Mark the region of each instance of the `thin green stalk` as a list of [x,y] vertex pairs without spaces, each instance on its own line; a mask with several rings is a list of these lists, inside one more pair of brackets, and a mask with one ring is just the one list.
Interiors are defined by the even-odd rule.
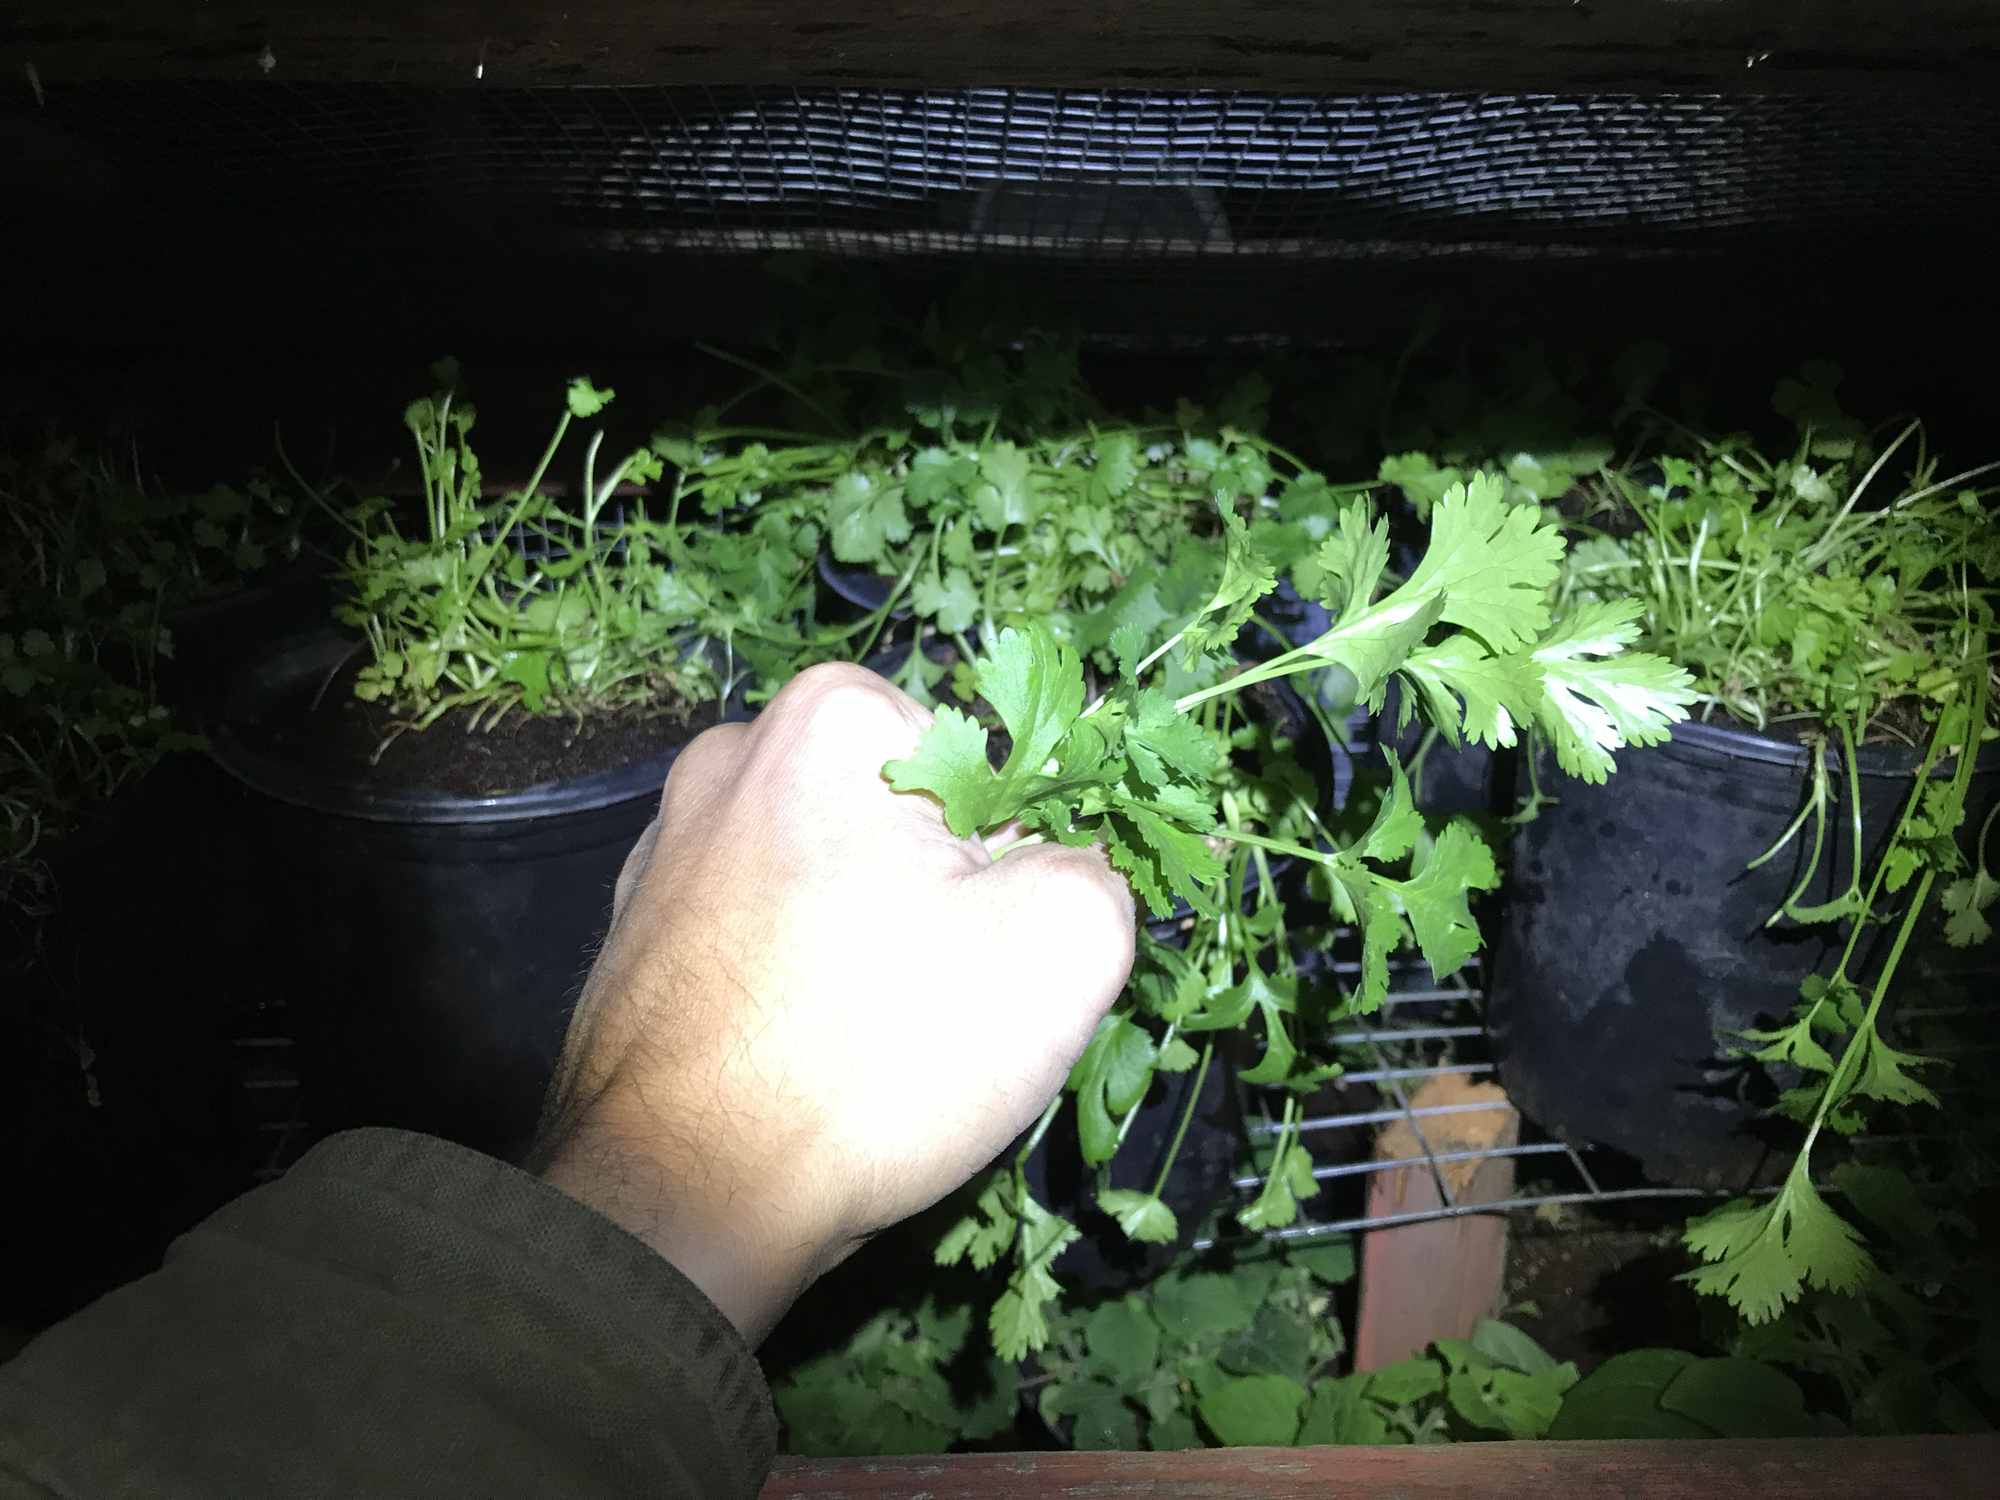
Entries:
[[1199,1103],[1214,1051],[1214,1041],[1212,1035],[1204,1044],[1193,1082],[1165,1157],[1151,1191],[1156,1199],[1162,1193]]

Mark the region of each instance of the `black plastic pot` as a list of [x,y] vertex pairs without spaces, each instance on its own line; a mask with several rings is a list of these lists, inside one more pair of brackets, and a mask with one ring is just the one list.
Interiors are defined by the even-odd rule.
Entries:
[[626,855],[652,816],[677,747],[618,770],[481,798],[380,786],[361,773],[335,774],[268,751],[243,727],[316,693],[352,644],[325,631],[279,644],[239,683],[228,724],[211,734],[214,755],[229,772],[261,796],[274,911],[267,937],[271,982],[295,986],[306,1105],[314,1132],[373,1122],[426,1131],[505,1157],[517,1157],[531,1137],[579,986],[607,924],[613,886]]
[[1084,1291],[1118,1293],[1153,1279],[1187,1249],[1208,1214],[1229,1197],[1245,1139],[1232,1063],[1220,1045],[1204,1080],[1195,1068],[1179,1074],[1158,1074],[1109,1170],[1112,1187],[1150,1191],[1171,1148],[1182,1114],[1198,1081],[1202,1084],[1188,1127],[1160,1196],[1175,1213],[1180,1233],[1177,1243],[1161,1245],[1130,1242],[1115,1223],[1095,1207],[1096,1170],[1082,1164],[1073,1108],[1064,1109],[1025,1166],[1034,1195],[1077,1225],[1082,1235],[1059,1257],[1058,1274],[1065,1284]]
[[[1735,1031],[1785,1019],[1805,977],[1837,963],[1845,926],[1766,925],[1802,871],[1806,835],[1757,871],[1745,868],[1796,816],[1810,771],[1805,748],[1743,729],[1688,722],[1662,746],[1624,751],[1607,785],[1591,787],[1543,768],[1543,787],[1561,799],[1520,831],[1510,860],[1493,955],[1489,1019],[1503,1083],[1524,1114],[1572,1141],[1602,1143],[1632,1155],[1653,1178],[1716,1186],[1740,1185],[1796,1145],[1796,1127],[1761,1115],[1772,1083],[1728,1056]],[[1935,999],[1991,986],[1992,949],[1968,954],[1947,948],[1938,933],[1935,899],[1896,976],[1897,989]],[[1910,791],[1917,758],[1905,750],[1861,749],[1864,871],[1885,843]],[[1844,886],[1851,864],[1844,776],[1836,776],[1839,807],[1811,901],[1828,899]],[[1969,798],[1970,826],[1976,829],[2000,793],[2000,757],[1987,755],[1976,769]]]

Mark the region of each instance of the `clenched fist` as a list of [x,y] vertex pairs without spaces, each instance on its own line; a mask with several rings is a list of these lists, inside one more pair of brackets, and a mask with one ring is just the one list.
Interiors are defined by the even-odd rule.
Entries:
[[892,793],[880,769],[913,750],[930,714],[893,686],[859,667],[821,666],[789,682],[754,722],[713,727],[687,746],[668,778],[659,814],[628,858],[617,884],[611,932],[584,989],[556,1079],[537,1157],[545,1178],[650,1243],[701,1287],[754,1345],[805,1287],[874,1233],[935,1202],[995,1156],[1046,1107],[1127,977],[1134,947],[1131,894],[1097,852],[1036,845],[996,855],[978,840],[953,837],[929,798]]

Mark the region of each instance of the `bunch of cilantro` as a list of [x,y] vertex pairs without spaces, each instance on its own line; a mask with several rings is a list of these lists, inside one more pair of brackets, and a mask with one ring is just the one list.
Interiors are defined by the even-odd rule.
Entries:
[[[601,430],[589,438],[572,507],[542,485],[573,421],[596,417],[614,397],[583,378],[570,382],[555,431],[525,487],[489,501],[471,436],[477,412],[453,387],[457,371],[447,364],[438,371],[446,388],[407,407],[404,420],[417,452],[424,516],[408,535],[392,502],[371,497],[336,513],[350,534],[339,618],[363,630],[372,654],[356,680],[356,696],[389,705],[405,729],[423,729],[454,713],[471,729],[490,728],[512,711],[569,716],[712,701],[744,678],[782,678],[803,658],[819,527],[803,505],[758,505],[761,474],[793,467],[792,455],[755,444],[728,454],[685,455],[668,439],[632,452],[600,474]],[[658,449],[684,459],[669,476]]]
[[[1404,680],[1403,702],[1451,740],[1510,746],[1532,724],[1572,775],[1603,781],[1619,748],[1660,741],[1693,698],[1686,673],[1662,658],[1630,652],[1636,605],[1595,600],[1552,622],[1548,597],[1563,558],[1562,534],[1532,509],[1508,504],[1501,481],[1482,474],[1445,492],[1431,512],[1429,546],[1406,579],[1392,578],[1388,526],[1364,501],[1328,507],[1317,546],[1286,561],[1295,587],[1309,578],[1332,623],[1314,639],[1245,665],[1234,654],[1239,636],[1278,583],[1281,564],[1239,513],[1231,485],[1212,488],[1219,524],[1206,594],[1181,616],[1115,611],[1106,634],[1112,681],[1088,701],[1079,652],[1037,623],[1003,630],[972,668],[973,685],[1011,737],[1007,755],[994,765],[984,724],[946,704],[912,756],[884,767],[893,788],[936,798],[952,831],[966,837],[1017,823],[1032,838],[1103,847],[1154,917],[1171,916],[1177,903],[1218,920],[1227,849],[1287,857],[1315,871],[1338,919],[1360,929],[1361,979],[1343,1009],[1372,1011],[1387,995],[1389,954],[1413,942],[1440,977],[1455,971],[1480,945],[1470,897],[1498,883],[1490,849],[1463,822],[1429,840],[1399,767],[1371,824],[1345,840],[1318,824],[1308,785],[1275,802],[1238,797],[1226,784],[1241,697],[1264,683],[1337,669],[1353,680],[1356,698],[1379,712],[1391,678]],[[1284,984],[1225,945],[1214,963],[1184,970],[1184,982],[1136,984],[1110,1013],[1071,1076],[1088,1160],[1104,1160],[1157,1069],[1194,1065],[1181,1034],[1262,1020],[1266,1049],[1250,1080],[1299,1092],[1327,1076],[1295,1042]],[[1077,1230],[1028,1193],[1023,1164],[1062,1098],[1019,1154],[988,1181],[974,1210],[939,1246],[940,1261],[1011,1262],[1008,1284],[989,1318],[995,1347],[1008,1358],[1042,1346],[1059,1286],[1051,1267]],[[1178,1227],[1157,1192],[1104,1188],[1097,1201],[1135,1240],[1172,1240]],[[1252,1223],[1278,1223],[1312,1184],[1289,1107],[1272,1178],[1292,1201],[1252,1204]]]
[[[1752,867],[1803,841],[1798,880],[1770,923],[1846,926],[1846,940],[1832,973],[1809,976],[1787,1025],[1748,1034],[1747,1058],[1797,1071],[1806,1081],[1779,1096],[1778,1111],[1806,1127],[1799,1153],[1774,1199],[1732,1202],[1690,1225],[1686,1242],[1705,1262],[1689,1276],[1698,1289],[1727,1297],[1751,1324],[1775,1319],[1808,1288],[1853,1293],[1879,1274],[1858,1230],[1824,1201],[1813,1181],[1812,1154],[1823,1132],[1858,1132],[1865,1107],[1937,1104],[1918,1072],[1928,1060],[1893,1048],[1883,1034],[1883,1005],[1934,893],[1944,909],[1943,941],[1967,947],[1990,939],[1988,912],[2000,894],[1987,860],[1992,818],[1964,848],[1971,765],[1997,732],[1993,638],[2000,541],[1991,491],[1974,487],[1992,463],[1945,476],[1914,422],[1885,441],[1840,409],[1837,368],[1816,364],[1779,383],[1773,406],[1798,427],[1795,446],[1774,460],[1744,436],[1695,441],[1692,451],[1602,473],[1589,519],[1577,521],[1560,591],[1566,601],[1630,600],[1644,643],[1691,668],[1700,712],[1797,733],[1811,751],[1799,813]],[[1889,841],[1864,860],[1858,745],[1871,741],[1915,743],[1920,761]],[[1803,900],[1819,873],[1830,820],[1841,816],[1840,780],[1855,851],[1844,888],[1826,902]],[[1890,932],[1887,957],[1866,974],[1873,932]]]

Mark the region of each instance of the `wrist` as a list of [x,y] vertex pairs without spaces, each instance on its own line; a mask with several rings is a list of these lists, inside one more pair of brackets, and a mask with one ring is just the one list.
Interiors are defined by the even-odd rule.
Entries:
[[647,1129],[623,1122],[614,1103],[602,1100],[552,1144],[541,1172],[542,1179],[615,1223],[667,1260],[705,1294],[754,1349],[802,1292],[855,1247],[841,1238],[814,1233],[798,1213],[800,1198],[778,1190],[756,1191],[754,1178],[718,1171],[718,1163],[663,1137],[660,1125]]

